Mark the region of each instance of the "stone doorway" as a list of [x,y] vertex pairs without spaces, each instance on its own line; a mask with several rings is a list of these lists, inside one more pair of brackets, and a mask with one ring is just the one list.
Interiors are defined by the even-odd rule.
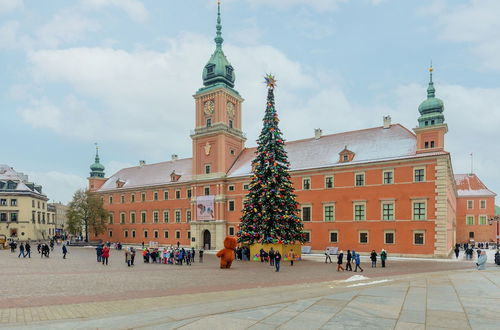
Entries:
[[210,250],[211,248],[211,234],[209,230],[204,230],[203,233],[203,246],[204,250]]

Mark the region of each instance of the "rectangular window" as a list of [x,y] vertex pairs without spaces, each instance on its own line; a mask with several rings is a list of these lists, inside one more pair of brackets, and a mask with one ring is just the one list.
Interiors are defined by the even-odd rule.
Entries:
[[127,238],[128,238],[128,232],[126,229],[124,232],[124,237]]
[[123,195],[120,196],[120,201],[122,204],[125,203],[125,196]]
[[469,237],[470,239],[474,239],[474,232],[469,232]]
[[486,200],[480,200],[480,208],[482,209],[486,209]]
[[11,206],[17,206],[17,199],[11,199]]
[[467,200],[467,209],[473,209],[473,200]]
[[164,223],[168,223],[169,221],[169,212],[168,210],[164,210],[163,213],[163,219]]
[[210,195],[210,187],[204,187],[204,195]]
[[186,210],[186,220],[188,223],[191,222],[192,218],[191,214],[191,210]]
[[362,244],[367,244],[368,242],[368,232],[366,231],[363,231],[359,232],[359,243]]
[[228,228],[228,233],[230,236],[234,236],[235,232],[234,226],[233,228],[232,226]]
[[355,175],[355,186],[364,186],[365,184],[365,174],[363,173],[358,173],[356,174]]
[[228,203],[228,210],[230,211],[234,211],[235,209],[235,202],[234,200],[230,200]]
[[32,207],[35,208],[35,200],[32,200]]
[[309,206],[303,206],[302,209],[302,220],[305,221],[311,221],[311,207]]
[[157,201],[158,199],[158,192],[155,191],[153,194],[154,200]]
[[394,203],[392,202],[383,202],[382,205],[382,220],[394,220]]
[[338,233],[337,231],[334,231],[330,232],[330,243],[338,243]]
[[110,229],[109,234],[108,232],[110,239],[113,235],[113,233]]
[[159,213],[158,211],[154,211],[153,214],[153,223],[158,223],[159,221]]
[[5,222],[7,221],[7,213],[3,212],[5,213],[0,213],[0,221]]
[[158,232],[156,229],[154,232],[154,238],[158,238],[159,236]]
[[325,187],[326,189],[330,189],[333,188],[334,185],[333,176],[329,176],[325,177]]
[[181,190],[179,189],[178,188],[175,192],[175,197],[176,199],[180,199],[181,197]]
[[0,199],[0,206],[7,206],[7,199]]
[[466,224],[469,225],[474,225],[474,216],[470,215],[467,215],[466,218]]
[[136,231],[134,230],[132,230],[132,238],[135,238],[136,236]]
[[383,183],[386,184],[393,184],[393,172],[392,170],[390,171],[384,171],[383,174]]
[[109,196],[109,204],[112,204],[113,202],[113,196]]
[[180,239],[180,231],[176,231],[176,239]]
[[365,220],[366,215],[365,212],[365,203],[355,203],[354,206],[354,220],[360,221]]
[[166,190],[163,192],[163,196],[164,200],[168,200],[169,198],[169,194],[168,190]]
[[144,201],[142,202],[146,201],[146,193],[144,192],[142,193],[141,194],[141,201]]
[[335,220],[334,211],[334,205],[330,204],[324,206],[324,221],[329,222],[331,222]]
[[113,224],[113,215],[111,212],[108,217],[108,222],[109,224]]
[[17,222],[18,220],[18,214],[17,212],[14,212],[10,213],[10,220],[13,222]]
[[168,239],[169,237],[169,232],[168,231],[164,231],[164,238]]
[[425,169],[423,168],[418,168],[414,169],[414,181],[417,182],[421,182],[425,181]]
[[180,210],[176,210],[175,213],[175,221],[176,223],[180,223],[181,221],[181,212]]
[[228,191],[234,191],[235,190],[235,186],[233,185],[229,185],[228,187]]
[[480,215],[479,218],[479,225],[486,225],[487,223],[487,216],[485,215]]
[[310,188],[310,178],[303,178],[302,182],[303,190],[310,190],[311,186]]
[[207,165],[209,164],[205,165],[205,174],[210,174],[211,172],[211,165]]
[[130,222],[131,224],[135,224],[136,222],[136,216],[135,212],[131,212],[130,217]]
[[413,243],[416,245],[424,245],[425,243],[425,233],[422,231],[415,231],[413,234]]
[[191,232],[189,231],[187,231],[187,238],[190,239],[191,239]]
[[192,196],[192,190],[191,189],[187,189],[186,193],[187,191],[187,198],[191,198]]
[[244,184],[243,187],[244,190],[249,190],[249,184]]
[[386,231],[384,234],[384,244],[394,244],[395,242],[395,232],[393,231]]
[[148,238],[148,231],[146,230],[144,230],[143,235],[144,233],[144,238]]
[[141,212],[141,223],[144,223],[142,224],[146,223],[146,221],[147,213],[145,212]]
[[311,240],[311,233],[307,231],[304,231],[303,233],[305,238],[305,242],[310,242]]
[[426,203],[423,201],[417,201],[413,202],[413,220],[426,220]]
[[132,203],[135,202],[135,194],[131,194],[131,201]]
[[121,213],[120,216],[120,224],[125,224],[125,217],[126,217],[125,213]]

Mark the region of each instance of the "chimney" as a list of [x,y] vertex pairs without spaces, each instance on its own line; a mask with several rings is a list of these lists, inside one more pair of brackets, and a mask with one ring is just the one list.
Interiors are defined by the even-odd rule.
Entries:
[[139,166],[142,167],[146,164],[146,161],[144,160],[140,160],[139,162]]
[[318,128],[314,130],[315,139],[319,139],[322,135],[322,130],[319,128]]
[[176,154],[172,154],[171,156],[171,160],[174,161],[178,160],[178,155]]
[[390,128],[391,124],[391,116],[389,115],[385,116],[383,116],[383,128],[386,129]]

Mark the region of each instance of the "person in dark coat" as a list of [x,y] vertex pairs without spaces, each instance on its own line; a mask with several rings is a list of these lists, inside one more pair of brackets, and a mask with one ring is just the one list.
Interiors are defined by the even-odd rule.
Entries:
[[338,255],[337,258],[337,271],[341,271],[340,270],[344,271],[344,268],[342,267],[343,261],[343,251],[341,250]]
[[274,263],[276,270],[276,272],[279,272],[280,270],[280,265],[281,257],[282,257],[279,251],[276,251],[275,255],[274,256]]
[[65,244],[64,243],[62,247],[63,259],[66,259],[66,255],[68,252],[68,250]]
[[372,269],[374,267],[376,267],[377,258],[377,254],[374,249],[373,251],[372,249],[372,251],[370,255]]
[[360,265],[360,257],[359,253],[355,253],[353,250],[353,257],[355,261],[355,268],[354,272],[357,272],[358,267],[362,273],[363,271],[363,270]]
[[458,246],[456,246],[454,250],[457,260],[458,259],[460,250]]
[[387,251],[386,253],[385,249],[382,249],[381,251],[380,258],[382,266],[382,268],[385,268],[385,264],[387,257]]
[[274,266],[275,252],[273,248],[271,246],[269,253],[269,260],[270,266]]
[[25,248],[23,243],[21,243],[19,247],[20,254],[19,252],[18,258],[20,258],[20,256],[24,256],[22,257],[25,258],[25,253],[24,255]]
[[346,266],[345,270],[348,271],[352,271],[352,264],[351,266],[352,255],[350,250],[347,250],[346,259]]

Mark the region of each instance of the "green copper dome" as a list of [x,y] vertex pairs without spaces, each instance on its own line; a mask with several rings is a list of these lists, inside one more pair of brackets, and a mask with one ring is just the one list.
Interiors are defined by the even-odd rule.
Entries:
[[96,145],[96,151],[95,162],[90,167],[91,171],[90,173],[90,177],[95,177],[104,178],[105,172],[104,174],[105,167],[101,164],[100,163],[100,159],[98,153],[98,148]]
[[431,126],[435,125],[439,125],[444,123],[444,114],[443,116],[444,106],[443,101],[440,99],[435,97],[435,90],[434,85],[432,79],[432,71],[433,71],[432,67],[429,69],[430,73],[430,79],[429,84],[427,90],[427,99],[422,102],[419,106],[418,109],[421,115],[418,119],[419,127]]
[[214,40],[216,44],[216,48],[214,52],[206,65],[205,65],[202,76],[204,86],[208,86],[213,85],[219,83],[224,83],[230,87],[234,87],[235,77],[234,69],[233,68],[227,59],[222,49],[223,38],[221,33],[222,25],[221,27],[220,6],[220,2],[218,5],[218,12],[216,30],[217,30],[215,39]]

